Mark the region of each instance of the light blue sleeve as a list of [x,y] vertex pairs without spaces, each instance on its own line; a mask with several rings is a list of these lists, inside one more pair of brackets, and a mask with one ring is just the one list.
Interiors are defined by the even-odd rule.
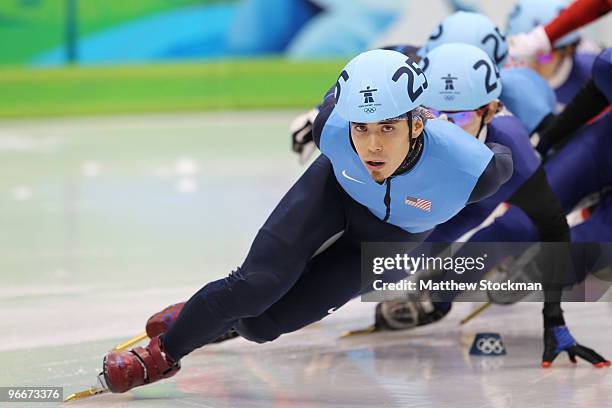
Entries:
[[533,133],[541,122],[546,116],[555,112],[556,104],[556,97],[554,92],[545,80],[534,71],[528,68],[512,68],[508,69],[502,69],[500,72],[502,83],[502,92],[500,99],[511,113],[512,112],[527,128],[530,134]]
[[484,144],[458,126],[445,120],[436,119],[428,121],[425,130],[436,137],[428,139],[433,143],[444,144],[444,149],[436,149],[438,155],[437,159],[449,166],[465,173],[469,175],[477,180],[484,171],[493,156],[493,152]]

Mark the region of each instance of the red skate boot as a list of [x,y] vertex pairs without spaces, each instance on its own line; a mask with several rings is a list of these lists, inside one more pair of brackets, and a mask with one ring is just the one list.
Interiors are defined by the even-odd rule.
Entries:
[[[146,332],[150,339],[151,338],[158,336],[166,332],[169,328],[177,319],[185,304],[185,302],[181,302],[167,307],[149,318],[146,324]],[[210,343],[218,343],[238,337],[239,335],[234,329],[230,329],[229,331],[215,339]]]
[[171,377],[177,373],[180,369],[180,363],[175,361],[164,352],[163,347],[158,336],[152,338],[149,344],[145,347],[137,347],[129,351],[111,352],[104,357],[103,364],[103,371],[100,379],[105,387],[113,393],[123,393],[135,387],[155,382],[159,380]]
[[166,332],[169,328],[176,320],[186,302],[181,302],[167,307],[149,318],[146,324],[146,332],[149,338],[152,338],[160,335]]

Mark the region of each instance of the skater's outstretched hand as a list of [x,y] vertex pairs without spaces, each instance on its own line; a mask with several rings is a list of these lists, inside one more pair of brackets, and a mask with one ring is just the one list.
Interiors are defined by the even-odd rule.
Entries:
[[452,303],[448,302],[433,302],[428,293],[424,292],[418,295],[410,296],[403,300],[385,301],[377,304],[375,311],[375,327],[377,331],[386,330],[405,330],[437,322],[447,315],[451,308]]
[[598,368],[609,367],[612,363],[593,350],[577,343],[566,326],[558,326],[546,327],[544,331],[544,349],[542,361],[542,367],[546,368],[550,367],[552,363],[558,355],[564,351],[568,353],[569,358],[572,363],[577,363],[576,356],[584,359]]
[[290,126],[290,129],[292,137],[292,150],[300,155],[300,159],[299,157],[300,164],[304,165],[315,151],[316,149],[312,131],[314,122],[319,112],[320,111],[316,108],[300,115],[294,119]]
[[508,37],[509,54],[513,58],[521,60],[522,59],[534,59],[540,54],[549,53],[553,48],[543,26],[538,26],[531,31],[514,36]]

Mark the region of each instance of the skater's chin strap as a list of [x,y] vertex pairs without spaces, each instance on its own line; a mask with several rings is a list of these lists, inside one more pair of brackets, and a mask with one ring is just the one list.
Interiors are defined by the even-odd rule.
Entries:
[[486,124],[485,125],[485,120],[489,112],[489,108],[487,107],[483,112],[482,114],[480,123],[478,131],[476,135],[476,138],[483,142],[486,140],[486,133],[481,139],[481,133]]
[[408,153],[404,160],[397,169],[391,176],[397,176],[405,173],[411,170],[416,164],[420,158],[423,152],[424,142],[422,137],[417,137],[412,144]]
[[422,154],[424,144],[423,137],[419,136],[413,139],[413,117],[411,113],[408,113],[408,119],[407,117],[409,132],[409,150],[404,160],[398,167],[391,177],[400,175],[405,173],[411,170],[416,164],[420,158]]

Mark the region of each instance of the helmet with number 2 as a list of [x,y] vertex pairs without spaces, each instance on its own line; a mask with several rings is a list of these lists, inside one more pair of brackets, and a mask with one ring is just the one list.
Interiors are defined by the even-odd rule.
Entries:
[[479,48],[471,45],[459,43],[449,43],[436,48],[426,55],[429,64],[425,71],[430,81],[431,90],[424,102],[425,106],[440,111],[465,111],[476,110],[498,98],[501,94],[502,86],[498,69],[485,52]]
[[[530,31],[537,26],[546,24],[555,18],[564,9],[568,6],[569,1],[563,0],[522,0],[518,2],[508,18],[507,29],[507,34],[512,36]],[[555,44],[555,48],[560,48],[574,43],[580,40],[579,32],[575,31],[558,40]]]
[[503,67],[508,55],[508,46],[505,38],[493,21],[481,14],[477,13],[460,11],[453,14],[444,19],[431,35],[424,47],[424,52],[428,53],[437,47],[449,43],[465,43],[478,47],[486,52],[499,68]]
[[372,50],[360,54],[349,62],[345,67],[339,77],[335,87],[336,111],[341,117],[349,122],[371,123],[402,116],[421,105],[428,88],[427,79],[418,64],[399,52],[386,50]]

